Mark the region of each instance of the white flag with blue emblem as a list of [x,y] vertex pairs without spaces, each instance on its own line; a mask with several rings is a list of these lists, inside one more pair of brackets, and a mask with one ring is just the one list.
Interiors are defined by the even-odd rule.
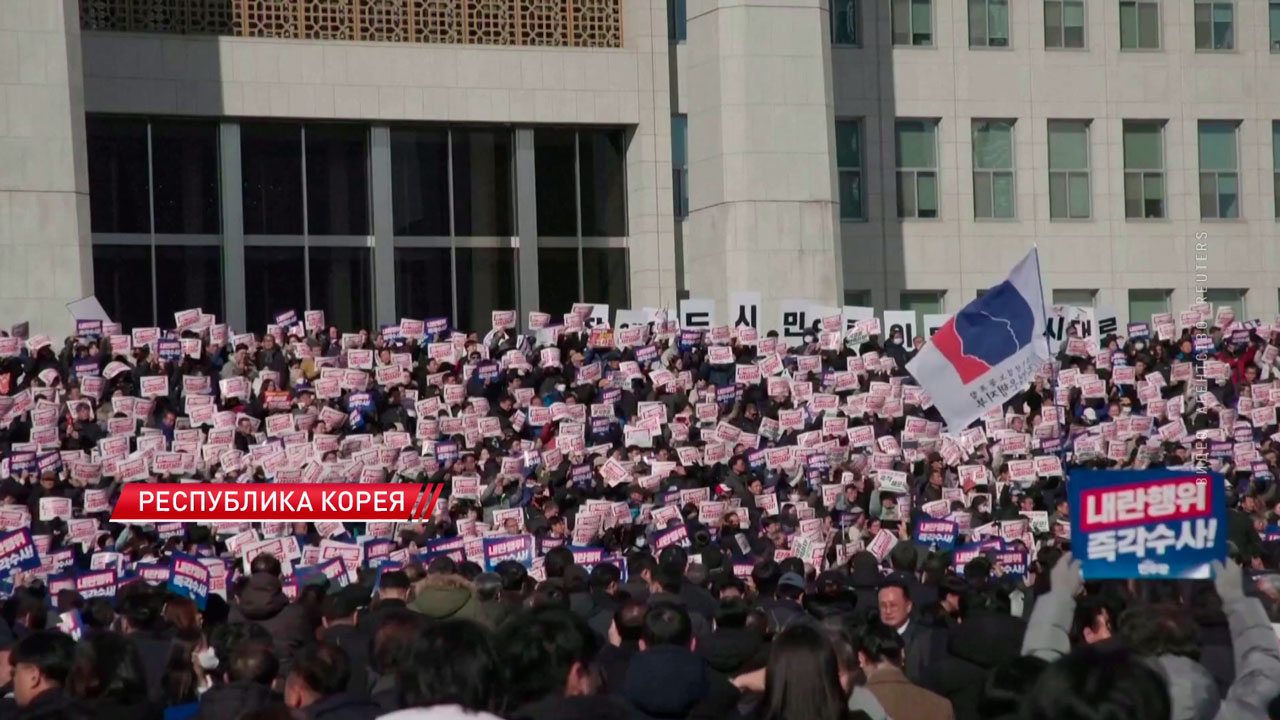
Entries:
[[991,407],[1000,405],[1014,395],[1025,390],[1050,355],[1045,336],[1045,311],[1037,252],[1034,248],[1013,269],[1006,280],[994,286],[957,313],[934,333],[927,344],[907,366],[907,370],[930,395],[952,431],[966,427]]

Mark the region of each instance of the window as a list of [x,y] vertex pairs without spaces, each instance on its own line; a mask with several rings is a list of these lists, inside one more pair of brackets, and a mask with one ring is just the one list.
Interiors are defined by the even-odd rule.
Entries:
[[1044,0],[1045,48],[1085,48],[1085,15],[1084,0]]
[[1009,47],[1008,0],[968,0],[970,47]]
[[846,306],[861,307],[871,307],[872,303],[871,296],[872,294],[870,290],[846,290],[844,294],[844,303]]
[[688,216],[689,210],[687,151],[688,134],[687,121],[687,115],[675,113],[672,117],[672,160],[673,182],[673,205],[675,217],[684,218]]
[[1280,220],[1280,120],[1273,123],[1273,182],[1274,204],[1274,213],[1276,218]]
[[549,313],[554,319],[571,310],[572,304],[579,301],[579,289],[577,280],[580,276],[577,247],[560,246],[554,247],[541,245],[538,250],[539,298],[539,310]]
[[832,7],[832,43],[836,45],[846,45],[855,46],[860,45],[861,39],[859,34],[860,28],[860,0],[833,0]]
[[[491,313],[495,310],[508,310],[516,308],[517,297],[515,249],[509,248],[460,248],[456,249],[456,275],[458,306],[458,328],[488,328],[491,324]],[[551,282],[555,282],[556,276],[542,276]]]
[[1163,121],[1123,121],[1123,151],[1125,167],[1125,209],[1127,218],[1159,219],[1165,217],[1165,195],[1163,161]]
[[839,187],[840,216],[841,220],[866,220],[864,205],[861,120],[838,120],[835,125],[836,149]]
[[583,301],[608,304],[612,308],[625,308],[628,303],[628,278],[626,248],[584,247],[582,251]]
[[148,129],[146,120],[89,116],[86,121],[87,152],[90,196],[91,230],[96,233],[151,233],[148,169]]
[[538,235],[542,237],[577,237],[577,225],[576,134],[570,130],[548,128],[535,131],[535,173],[536,179]]
[[512,162],[513,138],[510,129],[457,128],[452,131],[452,163],[453,181],[454,235],[462,237],[509,237],[515,234],[513,215],[514,196]]
[[1152,315],[1169,312],[1171,291],[1166,289],[1130,289],[1129,294],[1129,322],[1148,322]]
[[307,234],[312,236],[351,235],[367,236],[370,232],[369,214],[368,163],[368,130],[366,126],[350,124],[309,124],[305,127]]
[[450,248],[399,248],[395,249],[397,312],[399,317],[418,318],[431,318],[444,317],[453,319],[453,272]]
[[620,237],[626,235],[625,206],[625,187],[624,172],[625,144],[622,132],[613,130],[583,130],[578,132],[579,154],[579,193],[581,200],[581,235],[587,237]]
[[1243,322],[1246,317],[1246,306],[1245,301],[1247,290],[1241,289],[1208,289],[1205,294],[1204,300],[1212,305],[1215,313],[1218,307],[1231,307],[1234,311],[1234,320]]
[[[392,128],[390,132],[392,175],[393,232],[398,236],[450,236],[449,185],[449,131],[445,129],[421,128]],[[429,317],[421,314],[405,315],[402,310],[401,315],[408,317]]]
[[344,329],[373,327],[372,250],[367,247],[342,247],[312,246],[308,249],[308,266],[310,281],[308,309],[324,310],[327,324],[335,324]]
[[1194,12],[1195,22],[1195,46],[1197,50],[1234,50],[1234,9],[1232,0],[1195,0]]
[[[944,302],[945,292],[939,291],[910,291],[899,293],[899,308],[904,311],[911,311],[916,314],[914,331],[916,336],[924,336],[923,316],[933,314],[940,314],[944,312]],[[912,338],[904,338],[909,343]]]
[[1091,192],[1089,154],[1089,121],[1049,120],[1048,125],[1050,219],[1088,219],[1091,215]]
[[1272,52],[1280,52],[1280,0],[1270,0],[1269,9],[1270,44]]
[[301,126],[281,123],[246,124],[241,124],[241,142],[244,232],[249,235],[301,235],[303,231],[303,199]]
[[892,0],[891,14],[892,36],[893,44],[899,46],[933,46],[932,21],[932,0]]
[[1056,289],[1052,291],[1052,304],[1056,305],[1076,307],[1095,307],[1097,290],[1087,289]]
[[151,270],[152,248],[148,245],[109,245],[95,243],[92,250],[95,295],[108,315],[126,330],[138,327],[151,327],[156,321],[153,311],[153,291]]
[[898,120],[895,127],[896,140],[895,147],[897,171],[897,209],[899,218],[937,218],[939,214],[938,205],[937,170],[937,120],[930,119]]
[[1200,174],[1199,181],[1201,217],[1205,219],[1234,219],[1239,217],[1239,187],[1237,141],[1238,123],[1229,121],[1199,121],[1199,156]]
[[[306,309],[305,260],[305,248],[300,246],[245,246],[244,253],[247,328],[255,332],[262,332],[268,324],[274,323],[274,316],[289,309],[300,313]],[[354,329],[349,326],[341,329],[350,331]],[[335,322],[326,316],[326,320],[331,324]]]
[[155,250],[155,272],[157,315],[160,326],[172,325],[174,313],[191,308],[200,308],[209,313],[221,314],[223,306],[222,269],[222,247],[215,245],[194,246],[190,245],[156,245]]
[[999,120],[974,120],[972,125],[973,137],[973,162],[974,208],[975,218],[993,218],[1006,219],[1015,217],[1016,201],[1016,188],[1013,155],[1013,121]]
[[1160,49],[1160,12],[1158,0],[1120,0],[1120,37],[1121,49],[1127,50],[1140,49]]
[[687,0],[667,0],[667,13],[668,37],[671,42],[685,42],[687,38]]
[[[156,233],[173,234],[216,234],[220,233],[218,125],[210,122],[156,121],[151,124],[155,225]],[[160,318],[169,316],[161,311]],[[187,305],[184,309],[201,305]]]

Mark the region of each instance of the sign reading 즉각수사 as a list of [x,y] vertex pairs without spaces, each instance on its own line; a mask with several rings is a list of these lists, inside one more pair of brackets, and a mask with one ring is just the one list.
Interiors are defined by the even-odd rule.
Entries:
[[1223,479],[1214,473],[1161,470],[1131,471],[1073,471],[1069,485],[1072,539],[1086,579],[1166,578],[1199,579],[1210,577],[1210,562],[1226,558],[1226,505]]

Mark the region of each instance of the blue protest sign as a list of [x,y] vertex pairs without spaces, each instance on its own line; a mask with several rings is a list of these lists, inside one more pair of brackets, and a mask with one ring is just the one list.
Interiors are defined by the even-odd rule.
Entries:
[[113,569],[78,572],[75,577],[75,589],[83,598],[88,599],[96,597],[114,597],[117,589],[117,572]]
[[168,589],[178,595],[192,599],[201,611],[205,609],[210,586],[210,570],[195,557],[181,553],[172,555],[168,585]]
[[954,547],[958,529],[957,523],[943,520],[922,520],[916,523],[914,538],[915,543],[925,546],[936,546],[942,550],[948,550]]
[[374,408],[374,400],[372,394],[368,392],[356,392],[349,395],[347,401],[349,410],[354,410],[365,411]]
[[22,528],[0,535],[0,577],[7,577],[19,570],[32,570],[40,566],[40,559],[30,531],[26,528]]
[[152,585],[156,585],[169,582],[172,568],[160,563],[138,563],[134,569],[137,575],[142,581]]
[[181,341],[174,339],[162,339],[157,341],[157,354],[161,359],[172,360],[177,360],[182,358],[182,352]]
[[1226,510],[1224,482],[1220,474],[1162,470],[1136,471],[1073,471],[1068,488],[1071,511],[1072,543],[1086,579],[1166,578],[1197,579],[1210,577],[1210,561],[1226,558]]
[[507,537],[487,538],[483,539],[483,552],[485,571],[494,572],[499,563],[508,560],[513,560],[522,564],[527,568],[531,568],[534,551],[534,539],[531,534]]
[[1026,550],[1006,550],[995,555],[995,562],[999,564],[1003,569],[1005,576],[1009,576],[1021,578],[1025,578],[1028,571],[1028,554]]
[[438,317],[434,318],[425,318],[424,325],[425,332],[433,334],[438,334],[448,329],[449,325],[449,319],[445,317]]
[[1268,525],[1265,529],[1262,538],[1263,542],[1271,542],[1280,540],[1280,526],[1276,525]]
[[457,443],[453,441],[436,442],[434,450],[436,460],[441,463],[456,461],[459,456],[459,451]]

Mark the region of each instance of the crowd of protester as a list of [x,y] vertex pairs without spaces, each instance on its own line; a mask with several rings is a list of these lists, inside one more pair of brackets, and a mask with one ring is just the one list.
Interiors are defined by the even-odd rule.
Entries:
[[[1035,383],[967,429],[948,428],[904,368],[923,339],[811,330],[786,338],[738,327],[691,332],[659,319],[640,329],[585,328],[581,312],[554,329],[416,333],[414,322],[372,333],[282,323],[260,335],[233,335],[202,313],[181,330],[129,336],[108,325],[56,348],[39,336],[0,349],[0,527],[29,530],[40,549],[41,567],[8,573],[0,630],[0,718],[419,720],[584,718],[937,719],[1280,719],[1280,550],[1277,524],[1276,327],[1204,312],[1213,346],[1194,347],[1191,328],[1089,339],[1075,324]],[[1209,580],[1085,580],[1072,553],[1066,483],[1073,468],[1188,468],[1198,456],[1227,480],[1229,556]],[[443,484],[434,516],[384,529],[357,523],[126,525],[110,522],[110,505],[123,482],[364,481]],[[200,557],[224,570],[202,607],[142,573],[178,552]],[[381,555],[332,578],[301,565],[323,542],[369,543],[389,539]],[[950,543],[917,542],[919,524],[936,518],[957,523],[955,546],[994,536],[1001,548],[958,558]],[[474,538],[531,535],[536,556],[488,564]],[[67,579],[102,566],[121,570],[111,592],[80,593]],[[294,537],[303,555],[244,554],[245,542]],[[71,517],[46,517],[42,498],[70,498]],[[1031,476],[1012,476],[1018,460],[1053,457]],[[146,471],[120,477],[140,457]]]

